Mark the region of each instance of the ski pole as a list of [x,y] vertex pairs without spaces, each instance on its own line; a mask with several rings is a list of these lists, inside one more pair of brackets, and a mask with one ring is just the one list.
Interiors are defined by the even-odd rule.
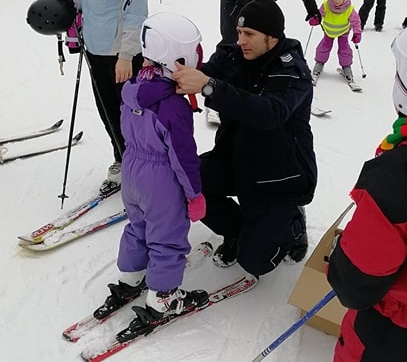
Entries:
[[304,52],[304,56],[306,55],[309,44],[313,30],[314,27],[311,27],[308,37],[306,45]]
[[272,343],[250,362],[260,362],[269,354],[274,350],[292,334],[304,324],[324,306],[335,296],[335,292],[332,290],[323,298],[308,312],[300,319],[296,322],[286,331],[282,334]]
[[366,78],[366,73],[364,72],[364,68],[362,62],[359,48],[358,44],[355,44],[355,47],[357,51],[360,65],[362,72],[362,78]]
[[[76,112],[78,98],[80,81],[82,66],[84,51],[82,46],[80,49],[77,71],[75,89],[72,109],[68,143],[66,159],[65,166],[65,171],[64,175],[63,188],[62,193],[57,197],[61,198],[61,209],[63,209],[64,200],[69,197],[65,193],[67,181],[69,165],[71,150],[72,146],[72,142]],[[75,29],[77,32],[76,24]]]

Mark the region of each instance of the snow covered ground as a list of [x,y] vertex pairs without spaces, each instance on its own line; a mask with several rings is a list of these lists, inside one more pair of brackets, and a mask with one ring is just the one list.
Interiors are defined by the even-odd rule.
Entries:
[[[66,151],[0,165],[0,220],[3,250],[0,254],[0,349],[3,360],[9,362],[50,361],[80,361],[79,353],[89,343],[101,337],[104,332],[114,332],[125,326],[132,315],[128,308],[115,323],[110,323],[79,343],[71,344],[62,339],[61,333],[66,327],[86,315],[103,302],[108,292],[107,283],[116,281],[115,259],[124,222],[53,251],[40,253],[26,251],[17,246],[17,236],[30,232],[94,195],[112,161],[110,143],[96,112],[87,69],[83,67],[74,132],[84,131],[83,141],[72,150],[66,192],[69,197],[61,211],[61,201],[57,196],[63,192]],[[352,93],[335,71],[337,60],[335,47],[315,90],[315,106],[332,109],[329,117],[311,119],[319,168],[319,181],[314,200],[306,209],[307,213],[310,254],[326,229],[350,201],[348,195],[365,160],[371,158],[377,145],[390,130],[395,117],[391,95],[394,72],[394,61],[390,49],[391,40],[401,29],[401,23],[407,14],[405,0],[389,1],[383,33],[376,33],[373,28],[373,13],[369,19],[359,48],[364,71],[368,76],[363,80],[358,53],[354,52],[354,78],[363,88],[363,93]],[[261,278],[257,287],[250,292],[181,321],[110,358],[111,362],[128,361],[149,362],[158,360],[192,362],[249,362],[298,319],[298,311],[286,302],[303,266],[303,262],[296,265],[281,264],[275,271]],[[62,130],[53,135],[21,143],[8,144],[9,154],[21,150],[35,149],[40,144],[66,143],[70,124],[78,56],[65,53],[64,76],[59,73],[56,38],[37,34],[25,23],[26,13],[31,0],[8,1],[0,27],[2,38],[2,69],[0,77],[0,138],[51,125],[62,117],[65,121]],[[266,361],[313,362],[331,361],[335,338],[305,325],[267,357]],[[150,13],[166,10],[179,12],[191,18],[201,28],[205,58],[209,56],[219,38],[218,25],[219,1],[189,0],[150,0]],[[185,272],[184,288],[212,288],[234,279],[241,273],[238,266],[221,270],[207,260],[202,264]],[[300,39],[306,48],[310,28],[304,20],[305,12],[301,0],[278,0],[286,15],[286,35]],[[202,113],[196,116],[196,136],[200,153],[212,147],[215,128],[205,123]],[[123,209],[119,194],[77,221],[78,226]],[[207,228],[196,222],[191,229],[190,241],[194,245],[209,238],[218,242]],[[322,35],[320,28],[313,28],[306,56],[312,68],[315,47]],[[360,7],[362,0],[354,0],[356,8]]]

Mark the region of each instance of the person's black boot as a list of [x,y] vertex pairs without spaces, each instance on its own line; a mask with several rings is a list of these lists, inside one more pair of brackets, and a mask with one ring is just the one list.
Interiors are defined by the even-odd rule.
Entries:
[[222,267],[228,267],[234,265],[237,261],[237,240],[233,238],[224,238],[224,242],[216,250],[213,257],[213,261],[217,266]]
[[294,243],[291,249],[285,258],[285,261],[289,263],[294,263],[302,261],[306,255],[308,248],[308,240],[306,230],[306,215],[304,206],[299,206],[298,209],[301,214],[299,218],[294,221],[293,226],[293,231]]
[[375,28],[376,32],[381,32],[383,29],[383,25],[378,24],[374,26],[376,27]]
[[303,260],[306,255],[308,248],[308,240],[307,235],[308,234],[304,233],[296,240],[292,248],[288,254],[289,259],[293,262],[299,262]]

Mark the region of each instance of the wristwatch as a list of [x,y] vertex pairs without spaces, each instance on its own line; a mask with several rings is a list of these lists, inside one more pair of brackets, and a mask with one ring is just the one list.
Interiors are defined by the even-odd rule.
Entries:
[[209,78],[208,82],[202,87],[201,94],[204,97],[210,97],[213,95],[215,87],[215,84],[216,82],[214,78]]

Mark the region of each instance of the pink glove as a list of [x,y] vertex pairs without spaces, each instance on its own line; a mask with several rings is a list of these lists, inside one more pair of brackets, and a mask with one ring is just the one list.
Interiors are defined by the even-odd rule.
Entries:
[[361,39],[361,33],[354,33],[351,40],[352,40],[353,43],[356,44],[360,43]]
[[204,217],[206,213],[206,202],[205,198],[201,192],[195,199],[187,198],[188,216],[192,222],[198,221]]
[[309,20],[309,24],[312,26],[318,26],[320,23],[320,19],[319,21],[318,17],[311,17]]

